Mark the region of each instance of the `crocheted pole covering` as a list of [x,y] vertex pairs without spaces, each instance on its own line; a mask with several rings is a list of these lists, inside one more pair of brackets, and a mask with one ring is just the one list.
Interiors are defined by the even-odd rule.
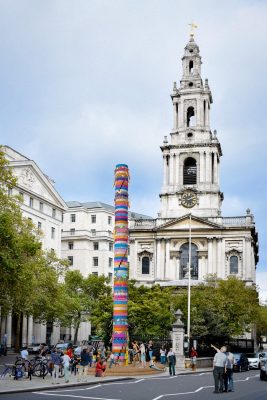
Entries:
[[129,205],[128,196],[129,170],[127,164],[117,164],[115,170],[115,217],[114,240],[114,281],[113,304],[113,325],[112,346],[112,350],[117,360],[124,364],[126,360],[126,353],[128,350],[128,209]]

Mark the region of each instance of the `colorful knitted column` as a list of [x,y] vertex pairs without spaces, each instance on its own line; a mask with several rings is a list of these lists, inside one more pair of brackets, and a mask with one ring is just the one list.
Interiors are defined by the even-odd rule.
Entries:
[[129,175],[128,166],[124,164],[117,164],[115,170],[115,218],[114,241],[114,283],[113,306],[113,325],[112,350],[116,358],[118,358],[124,365],[126,358],[126,351],[128,347],[128,208],[129,204],[128,199],[128,189]]

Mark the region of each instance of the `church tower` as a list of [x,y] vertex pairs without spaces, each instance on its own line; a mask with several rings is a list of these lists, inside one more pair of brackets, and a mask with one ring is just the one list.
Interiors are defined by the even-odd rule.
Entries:
[[173,126],[169,143],[166,135],[161,147],[163,158],[163,184],[160,195],[161,201],[161,210],[159,214],[161,218],[175,218],[183,216],[189,212],[198,217],[215,217],[220,215],[221,204],[224,196],[220,191],[219,180],[219,173],[220,159],[222,153],[215,129],[212,133],[210,126],[210,109],[212,102],[212,96],[207,78],[203,84],[201,73],[201,58],[198,46],[195,42],[193,33],[191,33],[189,41],[185,48],[184,56],[182,58],[182,76],[179,89],[175,81],[171,96],[173,105]]

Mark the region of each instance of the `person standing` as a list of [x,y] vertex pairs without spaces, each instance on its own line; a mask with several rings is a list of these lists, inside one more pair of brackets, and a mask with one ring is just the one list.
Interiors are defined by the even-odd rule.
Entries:
[[65,351],[63,356],[62,357],[62,362],[64,369],[64,373],[65,383],[67,383],[69,382],[70,366],[70,360],[71,360],[67,352],[68,351]]
[[160,361],[162,365],[165,365],[166,363],[166,351],[163,345],[160,349]]
[[171,377],[171,375],[175,376],[175,372],[176,358],[175,354],[172,349],[171,347],[167,355],[167,359],[169,366],[169,373]]
[[226,364],[226,372],[224,376],[224,381],[225,391],[228,392],[234,392],[233,373],[234,357],[233,353],[230,352],[230,346],[227,346],[227,350],[225,354],[226,354],[227,359]]
[[213,372],[215,388],[214,393],[219,393],[223,392],[224,376],[225,371],[226,373],[226,364],[227,358],[225,353],[226,351],[226,347],[222,346],[219,352],[216,353],[214,357],[213,364]]
[[146,351],[144,343],[141,343],[140,346],[140,350],[141,362],[141,366],[144,368],[146,368]]
[[194,372],[196,369],[197,356],[198,356],[197,352],[194,346],[191,349],[190,353],[191,363],[191,367]]
[[150,366],[153,365],[153,344],[152,340],[149,340],[149,341],[147,346],[149,355]]
[[53,348],[51,354],[51,359],[53,368],[51,368],[52,370],[52,384],[59,384],[59,370],[61,362],[61,357],[60,353],[58,353],[56,348]]
[[87,374],[88,370],[88,367],[90,360],[89,354],[86,348],[83,348],[81,353],[81,357],[79,369],[78,374],[78,381],[83,380],[85,381],[86,379]]

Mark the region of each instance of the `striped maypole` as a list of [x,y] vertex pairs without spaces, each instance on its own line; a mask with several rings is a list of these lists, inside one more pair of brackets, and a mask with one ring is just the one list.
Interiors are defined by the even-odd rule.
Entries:
[[129,175],[128,166],[125,164],[117,164],[115,170],[115,218],[114,241],[114,282],[113,305],[113,325],[112,346],[112,350],[116,358],[117,359],[124,364],[126,360],[126,352],[128,352],[128,208],[129,204],[128,197],[128,189]]

